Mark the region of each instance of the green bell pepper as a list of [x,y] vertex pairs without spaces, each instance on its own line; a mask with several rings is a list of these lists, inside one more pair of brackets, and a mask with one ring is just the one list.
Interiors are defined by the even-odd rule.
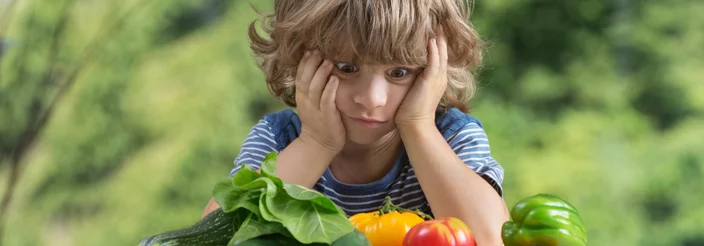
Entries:
[[583,221],[575,207],[563,200],[553,195],[545,194],[538,194],[521,200],[513,207],[510,214],[511,220],[504,223],[502,227],[502,237],[503,241],[506,246],[585,246],[587,243],[586,231]]

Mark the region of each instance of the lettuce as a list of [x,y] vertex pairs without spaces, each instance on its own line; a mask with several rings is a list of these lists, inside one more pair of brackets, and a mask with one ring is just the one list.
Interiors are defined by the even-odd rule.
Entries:
[[213,189],[212,194],[216,202],[220,205],[223,212],[235,214],[235,232],[229,244],[234,245],[250,239],[273,234],[294,239],[298,242],[305,244],[319,243],[330,244],[342,237],[354,231],[354,227],[347,217],[345,213],[328,198],[319,192],[296,185],[285,183],[275,175],[277,155],[272,152],[267,155],[262,163],[261,174],[245,164],[232,178],[223,179],[217,182]]

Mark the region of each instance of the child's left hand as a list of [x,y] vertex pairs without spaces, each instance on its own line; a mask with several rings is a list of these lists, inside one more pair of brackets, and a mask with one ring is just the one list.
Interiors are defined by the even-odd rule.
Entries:
[[428,43],[428,65],[421,74],[416,79],[412,87],[398,109],[395,118],[395,123],[399,128],[421,126],[426,126],[434,127],[435,113],[437,107],[447,87],[448,80],[447,79],[447,44],[441,27],[438,32],[436,39],[431,39]]

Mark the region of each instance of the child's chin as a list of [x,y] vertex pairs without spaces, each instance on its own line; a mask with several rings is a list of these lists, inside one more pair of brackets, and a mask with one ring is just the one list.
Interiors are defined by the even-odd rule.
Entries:
[[365,133],[354,133],[348,132],[347,134],[347,138],[352,142],[361,145],[368,145],[372,144],[380,138],[373,135],[369,132]]
[[347,131],[347,139],[352,142],[361,145],[369,145],[373,144],[378,141],[391,131],[385,131],[380,129],[376,130],[358,131],[360,132],[354,131]]

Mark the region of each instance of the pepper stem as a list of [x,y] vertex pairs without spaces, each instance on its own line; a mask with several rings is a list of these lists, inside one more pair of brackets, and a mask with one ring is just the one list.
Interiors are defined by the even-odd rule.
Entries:
[[418,209],[414,210],[410,210],[394,205],[389,196],[387,196],[386,195],[384,204],[379,210],[379,215],[382,215],[393,212],[397,212],[401,213],[406,212],[415,214],[425,220],[433,220],[432,216],[429,215],[422,212]]

